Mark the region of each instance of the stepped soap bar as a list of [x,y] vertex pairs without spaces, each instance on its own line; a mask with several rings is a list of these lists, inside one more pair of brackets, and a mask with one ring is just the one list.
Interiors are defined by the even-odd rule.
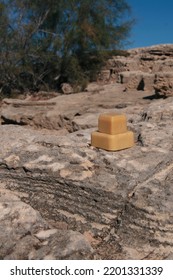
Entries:
[[102,133],[105,133],[113,135],[121,133],[125,133],[127,130],[127,120],[125,115],[118,115],[114,113],[109,113],[111,114],[103,114],[99,116],[98,123],[98,131]]
[[133,132],[129,131],[127,131],[127,132],[114,135],[98,132],[92,132],[91,137],[91,145],[95,147],[104,149],[110,151],[116,151],[132,147],[133,145],[134,147],[134,136]]

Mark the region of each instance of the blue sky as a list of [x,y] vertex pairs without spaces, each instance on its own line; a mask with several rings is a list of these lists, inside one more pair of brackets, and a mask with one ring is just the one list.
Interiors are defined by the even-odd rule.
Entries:
[[130,42],[132,43],[128,45],[128,48],[142,47],[154,45],[158,44],[162,44],[173,43],[173,0],[126,0],[129,5],[131,6],[132,10],[132,14],[136,21],[136,22],[131,32]]

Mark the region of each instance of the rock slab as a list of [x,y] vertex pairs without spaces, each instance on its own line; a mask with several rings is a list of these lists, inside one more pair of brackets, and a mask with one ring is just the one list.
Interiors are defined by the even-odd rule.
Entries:
[[[122,259],[164,259],[169,257],[173,250],[173,228],[172,205],[173,133],[172,129],[173,107],[173,98],[168,99],[155,101],[139,112],[128,115],[128,127],[136,134],[136,144],[133,148],[116,152],[108,152],[90,146],[92,128],[80,130],[64,136],[58,136],[53,133],[45,133],[21,126],[5,125],[0,126],[1,139],[0,156],[1,181],[8,190],[19,193],[22,201],[40,213],[43,218],[37,218],[38,214],[28,218],[32,225],[26,224],[19,226],[19,233],[15,233],[12,229],[15,225],[8,225],[2,215],[2,226],[7,228],[8,236],[14,236],[14,240],[20,240],[18,234],[22,234],[23,238],[19,244],[28,244],[27,240],[36,244],[32,252],[28,251],[27,257],[32,259],[77,258],[82,258],[81,248],[90,254],[86,257]],[[48,234],[48,244],[44,245],[43,249],[38,246],[43,239],[42,234],[38,234],[36,222],[31,222],[34,217],[39,220],[40,230],[49,230],[44,221],[46,220],[48,224],[53,220],[55,230],[58,223],[66,223],[70,231],[66,236],[66,240],[70,253],[65,255],[66,249],[61,250],[61,255],[56,247],[57,240],[61,240],[63,234],[59,232],[56,236]],[[1,243],[1,258],[24,258],[23,252],[11,251],[11,247],[14,248],[16,243],[12,238],[10,247],[5,249]],[[95,241],[94,254],[88,244],[84,246],[84,242],[77,239],[87,232],[90,232]],[[74,254],[72,242],[80,249]],[[76,240],[71,231],[80,232],[80,236],[76,233]],[[7,213],[4,203],[2,213]],[[12,220],[16,220],[19,214],[15,214]],[[115,248],[109,256],[110,252],[109,247]],[[32,232],[29,236],[26,231]],[[15,207],[13,211],[18,213]],[[6,238],[7,234],[1,237]]]
[[129,56],[125,57],[120,56],[111,58],[105,67],[102,72],[104,73],[105,71],[109,72],[109,78],[104,80],[108,82],[116,81],[125,85],[125,90],[133,90],[135,89],[141,91],[149,90],[157,95],[169,96],[173,94],[172,78],[173,76],[173,44],[166,44],[164,45],[157,45],[143,48],[139,48],[128,50]]
[[4,188],[4,184],[0,184],[0,259],[11,260],[44,259],[84,259],[91,255],[93,249],[83,235],[78,232],[67,230],[60,230],[54,229],[41,217],[40,213],[32,208],[32,207],[21,201],[21,193],[14,193]]

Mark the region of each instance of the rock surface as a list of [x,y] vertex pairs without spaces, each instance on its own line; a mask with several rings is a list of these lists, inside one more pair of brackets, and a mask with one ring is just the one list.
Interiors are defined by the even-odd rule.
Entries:
[[[156,99],[149,87],[143,91],[131,90],[124,91],[124,84],[112,83],[106,85],[94,83],[89,85],[86,92],[68,95],[58,96],[49,100],[4,100],[1,109],[0,140],[1,138],[0,154],[0,259],[171,259],[173,254],[173,190],[172,186],[173,178],[173,97]],[[133,148],[116,152],[108,152],[91,146],[91,132],[97,129],[98,114],[112,112],[127,114],[128,129],[133,131],[135,135],[135,144]],[[143,60],[149,64],[152,57],[173,56],[170,48],[165,54],[158,47],[143,53]],[[127,79],[132,74],[125,71]],[[134,55],[142,52],[134,50]],[[134,59],[133,68],[137,63]],[[120,62],[119,67],[124,71]],[[145,72],[147,78],[149,74]]]
[[103,72],[104,73],[105,71],[109,72],[109,78],[105,79],[105,81],[117,81],[124,84],[126,90],[135,90],[133,89],[142,90],[150,90],[157,94],[166,96],[173,95],[173,87],[172,83],[173,71],[173,45],[168,44],[166,45],[159,45],[143,48],[133,49],[128,51],[129,55],[128,57],[114,57],[109,60]]
[[0,259],[4,259],[8,260],[11,259],[15,260],[28,259],[83,259],[88,258],[88,254],[92,254],[92,249],[89,243],[83,235],[77,232],[64,230],[53,229],[41,216],[38,211],[34,210],[32,207],[21,201],[23,194],[16,192],[12,192],[6,189],[4,184],[1,183],[0,188]]
[[73,93],[73,89],[71,85],[67,83],[63,83],[62,85],[61,83],[61,89],[63,94],[72,94]]
[[[0,259],[171,259],[173,254],[173,190],[172,186],[173,178],[173,131],[172,127],[173,115],[173,97],[162,99],[155,99],[150,91],[123,91],[124,84],[113,83],[106,85],[90,85],[87,92],[56,97],[49,100],[32,103],[26,101],[22,102],[18,100],[5,100],[2,105],[1,110],[2,125],[0,125],[1,144],[0,149],[0,205],[1,209],[0,220],[0,227],[4,229],[0,231]],[[91,132],[97,129],[97,124],[99,113],[113,112],[127,114],[128,129],[133,131],[135,135],[135,144],[133,148],[116,152],[108,152],[91,146]]]
[[[1,108],[1,120],[2,124],[14,124],[23,126],[28,125],[38,129],[42,128],[59,131],[65,134],[77,131],[80,129],[95,127],[97,126],[97,118],[99,114],[104,111],[117,109],[135,105],[136,104],[147,104],[150,100],[143,100],[142,97],[146,96],[146,92],[136,95],[135,92],[130,95],[123,92],[124,86],[116,83],[103,86],[101,86],[94,83],[87,87],[89,91],[80,93],[56,97],[49,100],[39,101],[18,100],[12,99],[4,99]],[[150,94],[149,90],[147,94]]]

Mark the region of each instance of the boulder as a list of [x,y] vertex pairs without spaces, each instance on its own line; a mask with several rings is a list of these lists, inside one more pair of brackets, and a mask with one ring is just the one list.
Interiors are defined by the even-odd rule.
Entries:
[[108,70],[103,70],[99,73],[98,78],[98,82],[106,83],[110,81],[111,75],[111,70],[110,69]]
[[120,76],[119,77],[118,81],[123,84],[125,85],[126,90],[133,90],[133,89],[142,91],[146,90],[147,91],[152,91],[154,83],[155,75],[151,73],[147,73],[140,71],[129,71],[125,72],[120,72],[118,76]]
[[63,94],[72,94],[73,93],[73,89],[71,85],[67,83],[62,83],[61,85],[61,89]]
[[[129,72],[121,72],[119,75],[119,79],[121,83],[126,85],[126,89],[136,89],[140,86],[143,76],[142,78],[142,73],[139,71],[131,71]],[[141,90],[144,90],[144,86],[142,84],[141,86]]]
[[154,88],[156,95],[161,95],[168,96],[173,95],[173,80],[172,82],[173,76],[173,72],[160,72],[162,73],[157,73],[155,76],[154,84]]

